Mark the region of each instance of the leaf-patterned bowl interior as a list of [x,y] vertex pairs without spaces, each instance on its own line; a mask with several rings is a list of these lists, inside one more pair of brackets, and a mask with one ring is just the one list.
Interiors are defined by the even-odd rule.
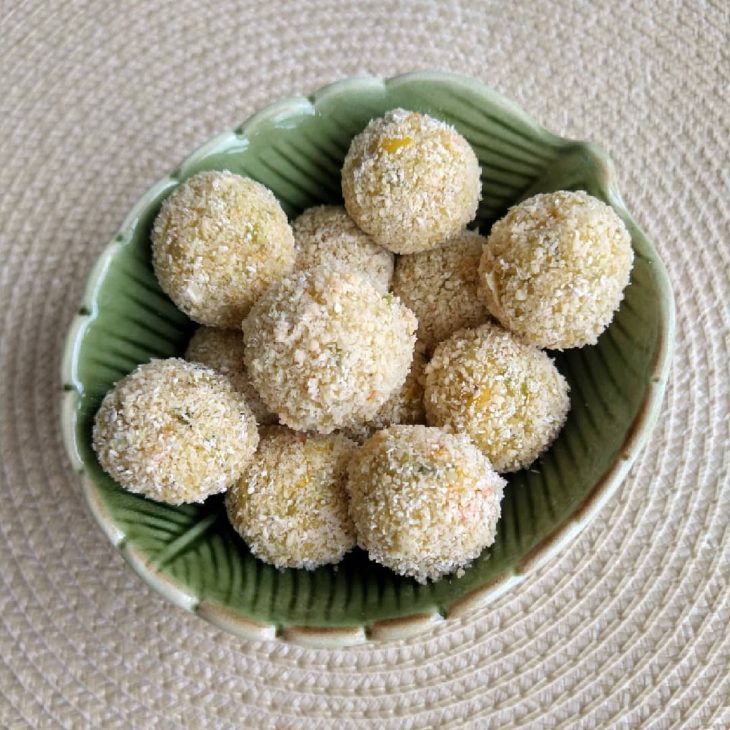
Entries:
[[[97,521],[137,572],[173,602],[243,636],[270,638],[277,636],[325,647],[401,637],[498,595],[569,540],[609,496],[623,478],[656,419],[668,370],[674,322],[673,300],[666,272],[653,247],[628,214],[617,190],[610,160],[595,145],[558,138],[541,127],[516,105],[473,79],[449,74],[424,72],[391,78],[356,77],[327,86],[310,97],[288,99],[264,109],[235,130],[213,138],[141,197],[93,269],[78,313],[69,331],[63,365],[63,433],[72,463],[81,474],[85,496]],[[583,189],[612,205],[630,229],[636,256],[630,285],[618,314],[597,345],[556,354],[558,366],[570,382],[572,407],[566,426],[552,448],[528,470],[510,476],[496,541],[463,575],[421,585],[377,565],[356,549],[337,567],[279,571],[254,558],[228,523],[219,497],[200,505],[170,507],[124,491],[101,470],[90,445],[93,417],[103,395],[118,379],[149,358],[180,355],[194,326],[160,290],[150,264],[150,228],[163,200],[180,181],[201,170],[224,169],[255,178],[273,190],[290,217],[313,204],[340,202],[340,167],[352,137],[372,118],[396,106],[425,112],[453,124],[470,141],[482,165],[483,200],[475,223],[483,233],[511,205],[534,193],[562,189]]]

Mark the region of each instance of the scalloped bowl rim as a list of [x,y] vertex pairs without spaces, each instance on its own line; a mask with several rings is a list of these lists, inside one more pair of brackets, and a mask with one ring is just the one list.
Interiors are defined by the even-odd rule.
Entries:
[[246,141],[259,124],[275,122],[296,112],[314,114],[318,103],[332,95],[366,85],[393,87],[413,81],[447,83],[467,88],[530,125],[537,133],[565,141],[544,128],[518,105],[476,79],[462,75],[438,71],[418,71],[385,79],[376,76],[356,75],[325,85],[307,97],[295,96],[275,102],[256,112],[236,128],[214,136],[197,148],[169,175],[157,181],[134,203],[115,236],[100,253],[88,276],[79,310],[71,322],[64,344],[61,367],[62,387],[61,425],[64,446],[74,470],[82,476],[82,489],[87,506],[106,536],[143,580],[175,605],[193,612],[218,627],[246,639],[269,640],[276,638],[318,648],[337,648],[374,641],[405,639],[448,618],[469,614],[475,607],[493,601],[560,552],[591,520],[617,490],[645,443],[658,418],[669,372],[675,332],[675,303],[667,271],[654,246],[632,219],[619,193],[612,163],[601,149],[589,143],[581,143],[591,149],[599,161],[603,185],[611,204],[633,227],[653,257],[661,312],[655,360],[644,398],[615,460],[568,519],[519,561],[516,567],[452,602],[443,614],[437,611],[381,620],[353,627],[278,626],[255,621],[229,609],[193,596],[186,587],[152,566],[142,553],[124,541],[124,537],[98,496],[94,482],[86,475],[76,440],[76,417],[79,395],[75,370],[78,351],[86,329],[96,315],[96,294],[117,249],[128,241],[140,215],[162,191],[177,184],[187,168],[212,151],[230,144],[231,140]]

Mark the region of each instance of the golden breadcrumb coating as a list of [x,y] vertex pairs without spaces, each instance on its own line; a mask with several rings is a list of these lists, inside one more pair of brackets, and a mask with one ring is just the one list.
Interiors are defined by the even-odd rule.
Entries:
[[278,414],[282,423],[298,430],[325,433],[356,424],[373,417],[385,402],[405,381],[412,358],[415,340],[416,318],[393,294],[381,295],[362,275],[335,268],[319,268],[292,273],[270,289],[254,306],[244,323],[245,361],[252,382],[269,408]]
[[440,342],[459,329],[476,326],[488,320],[489,314],[479,292],[479,267],[483,246],[487,240],[476,232],[465,230],[440,246],[431,250],[399,257],[397,263],[393,280],[393,291],[414,313],[418,320],[417,336],[431,351]]
[[296,267],[302,269],[337,263],[352,271],[358,271],[367,276],[375,288],[383,294],[389,292],[394,266],[394,256],[391,252],[376,244],[370,236],[359,229],[341,206],[323,206],[306,209],[292,224],[297,251]]
[[175,189],[163,204],[152,231],[152,259],[155,272],[161,287],[181,310],[197,323],[224,328],[238,328],[251,306],[269,285],[292,269],[295,258],[294,238],[285,214],[272,192],[255,181],[227,172],[212,171],[195,174]]
[[466,140],[451,126],[427,115],[401,109],[395,109],[372,121],[352,141],[342,169],[342,188],[346,210],[360,228],[372,236],[377,243],[396,253],[412,253],[430,249],[456,234],[475,217],[481,193],[480,169],[478,159]]
[[511,472],[528,466],[553,442],[563,425],[570,406],[569,386],[547,354],[533,346],[524,343],[496,324],[489,323],[474,329],[461,330],[438,346],[426,370],[426,384],[424,400],[428,423],[452,432],[467,434],[489,459],[498,472]]
[[201,326],[194,333],[185,352],[185,359],[191,362],[197,362],[212,368],[230,378],[234,388],[244,396],[255,417],[258,424],[269,424],[276,423],[278,417],[268,409],[251,383],[245,368],[243,335],[241,330],[226,330]]
[[423,343],[417,339],[415,346],[411,367],[404,383],[386,402],[380,409],[374,418],[362,424],[343,429],[343,434],[361,443],[376,431],[391,425],[401,424],[412,425],[425,423],[425,412],[423,402],[423,398],[425,379],[424,373],[427,362],[426,349]]
[[370,558],[402,575],[412,576],[420,582],[437,579],[465,567],[494,541],[505,480],[494,471],[486,457],[464,436],[448,434],[440,429],[417,425],[413,426],[393,426],[375,433],[354,455],[350,463],[347,487],[350,497],[350,509],[360,546],[368,551]]
[[506,216],[494,224],[485,247],[480,267],[481,289],[487,308],[502,324],[531,344],[550,349],[564,349],[596,343],[598,337],[610,323],[623,297],[623,292],[629,281],[633,258],[630,236],[624,224],[611,207],[584,192],[559,191],[535,196],[510,209]]
[[210,495],[225,491],[240,475],[252,457],[259,439],[254,418],[242,395],[235,391],[229,379],[202,365],[171,358],[142,364],[121,380],[106,394],[96,415],[93,431],[93,445],[103,469],[124,488],[155,500],[175,505],[203,501]]
[[230,521],[257,557],[280,568],[300,568],[313,569],[321,565],[338,562],[355,544],[354,528],[348,513],[348,498],[345,486],[347,464],[355,447],[354,443],[339,434],[324,435],[304,435],[279,426],[262,428],[259,446],[254,458],[236,484],[230,488],[226,496],[226,508]]

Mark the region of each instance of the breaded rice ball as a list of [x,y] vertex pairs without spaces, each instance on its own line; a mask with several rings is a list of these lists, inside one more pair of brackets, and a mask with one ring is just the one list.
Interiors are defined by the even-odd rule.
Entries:
[[624,224],[611,207],[584,192],[559,191],[535,196],[510,209],[506,216],[494,224],[485,247],[480,268],[483,295],[488,309],[505,327],[518,334],[527,342],[544,348],[565,349],[596,343],[598,337],[610,323],[628,285],[633,259],[631,238]]
[[478,290],[479,282],[479,267],[483,245],[487,240],[476,232],[465,230],[439,247],[419,253],[399,257],[393,281],[393,293],[399,296],[402,302],[412,310],[418,319],[417,338],[424,342],[430,350],[459,329],[476,326],[489,319],[489,314]]
[[195,174],[173,191],[163,204],[152,231],[152,257],[155,273],[162,289],[185,314],[198,323],[224,328],[238,328],[251,306],[269,285],[291,269],[295,259],[294,237],[285,214],[272,192],[253,180],[228,172],[211,171]]
[[467,434],[475,445],[486,455],[499,473],[512,472],[528,466],[553,442],[563,425],[570,405],[568,384],[545,352],[522,342],[496,324],[489,323],[474,329],[461,330],[438,346],[426,370],[425,405],[428,423],[452,432]]
[[253,384],[269,408],[278,414],[281,422],[297,430],[323,433],[358,424],[373,417],[385,402],[405,381],[412,360],[417,322],[415,316],[391,294],[382,295],[360,274],[335,268],[319,267],[315,269],[293,273],[271,288],[254,306],[243,324],[246,366]]
[[104,470],[125,489],[158,501],[174,505],[204,501],[208,496],[225,491],[241,474],[254,454],[259,439],[254,418],[242,395],[235,391],[229,379],[207,367],[175,358],[144,363],[121,380],[106,394],[96,415],[93,431],[93,447]]
[[191,362],[197,362],[212,368],[230,378],[234,388],[244,396],[258,424],[269,424],[276,423],[278,417],[268,409],[252,385],[245,369],[243,335],[241,330],[226,330],[201,326],[194,333],[185,352],[185,359]]
[[307,210],[294,220],[292,225],[297,251],[296,267],[301,269],[312,268],[321,265],[331,265],[335,262],[353,271],[358,271],[367,276],[375,288],[383,294],[389,291],[394,267],[394,256],[391,252],[376,244],[370,236],[359,229],[341,206],[318,206]]
[[413,426],[392,426],[376,433],[355,453],[349,465],[347,486],[350,497],[350,513],[354,522],[359,545],[368,551],[370,558],[402,575],[411,576],[423,584],[428,579],[434,580],[465,567],[494,541],[505,481],[492,468],[487,458],[464,435],[451,435],[440,429],[417,425]]
[[391,425],[400,424],[412,425],[425,423],[425,412],[423,402],[425,376],[424,372],[427,363],[426,349],[423,343],[417,340],[415,346],[413,358],[409,372],[403,385],[394,393],[390,397],[380,409],[374,418],[360,425],[343,430],[345,435],[361,443],[376,431]]
[[313,569],[323,564],[337,563],[355,544],[355,534],[348,512],[348,496],[345,488],[347,464],[355,447],[354,443],[337,433],[326,436],[300,434],[278,425],[261,429],[261,439],[256,455],[239,480],[226,494],[226,508],[230,521],[257,557],[280,568],[300,568]]
[[397,253],[413,253],[430,249],[456,234],[475,217],[481,193],[480,169],[478,159],[468,143],[453,127],[427,115],[401,109],[395,109],[372,121],[352,141],[342,169],[342,187],[346,210],[358,226],[382,246]]

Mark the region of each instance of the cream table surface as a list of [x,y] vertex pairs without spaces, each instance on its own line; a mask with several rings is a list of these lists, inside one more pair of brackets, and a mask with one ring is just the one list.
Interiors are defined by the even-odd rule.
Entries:
[[[728,268],[730,256],[729,7],[726,2],[429,2],[304,0],[290,3],[168,1],[150,2],[2,0],[0,15],[0,726],[9,728],[446,727],[722,728],[730,726],[728,546]],[[598,141],[614,156],[627,204],[655,242],[671,273],[678,305],[678,341],[666,402],[655,434],[615,498],[570,548],[499,601],[406,642],[336,651],[238,640],[167,604],[131,572],[91,521],[63,453],[59,432],[59,351],[89,267],[136,197],[196,145],[267,103],[361,71],[389,75],[420,67],[466,72],[501,90],[558,133]]]

